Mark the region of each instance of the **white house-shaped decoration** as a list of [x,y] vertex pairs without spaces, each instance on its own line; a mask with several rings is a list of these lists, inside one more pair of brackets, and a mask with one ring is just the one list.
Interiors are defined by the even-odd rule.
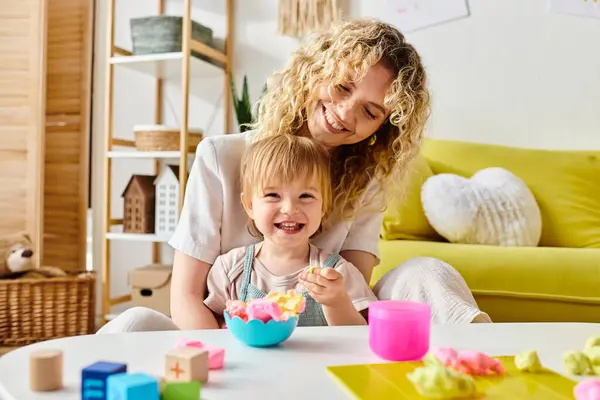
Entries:
[[165,165],[155,180],[155,199],[156,203],[155,208],[155,234],[161,236],[169,236],[173,234],[177,225],[179,216],[179,166],[171,165]]

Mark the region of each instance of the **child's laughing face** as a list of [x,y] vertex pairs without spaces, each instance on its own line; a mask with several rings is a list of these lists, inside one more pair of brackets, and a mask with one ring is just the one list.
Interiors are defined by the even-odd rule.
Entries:
[[291,246],[309,242],[310,237],[319,229],[323,215],[323,199],[316,179],[298,179],[292,182],[276,184],[270,187],[266,187],[261,191],[256,191],[251,200],[251,204],[246,204],[246,211],[266,240],[282,246]]

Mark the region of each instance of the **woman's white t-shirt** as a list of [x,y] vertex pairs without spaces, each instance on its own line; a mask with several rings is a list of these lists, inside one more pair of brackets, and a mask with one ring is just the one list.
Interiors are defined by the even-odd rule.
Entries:
[[[240,166],[243,153],[251,141],[253,131],[244,133],[214,136],[205,138],[198,146],[186,189],[184,203],[176,230],[168,243],[178,251],[212,265],[217,257],[237,247],[243,247],[262,241],[250,235],[247,229],[247,216],[241,204]],[[379,234],[383,219],[383,212],[362,212],[352,221],[333,222],[327,230],[311,239],[311,243],[327,252],[340,252],[346,250],[356,250],[372,253],[379,261]],[[364,196],[372,195],[375,185]]]

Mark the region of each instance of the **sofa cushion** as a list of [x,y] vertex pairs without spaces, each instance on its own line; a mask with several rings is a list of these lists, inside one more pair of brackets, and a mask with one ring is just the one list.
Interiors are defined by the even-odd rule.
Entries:
[[385,273],[408,259],[421,256],[435,257],[444,261],[456,268],[466,281],[481,309],[489,314],[494,322],[560,322],[564,321],[593,322],[600,322],[600,292],[597,287],[600,280],[600,249],[583,249],[540,247],[504,247],[481,245],[438,243],[419,241],[394,241],[380,240],[381,264],[375,268],[371,282],[373,286]]
[[591,247],[600,248],[600,151],[557,151],[528,149],[433,139],[426,139],[423,152],[434,174],[452,173],[467,177],[472,175],[478,170],[489,167],[501,167],[510,171],[524,181],[535,196],[542,215],[542,234],[539,246],[564,247]]
[[409,167],[410,171],[407,175],[407,184],[402,193],[400,199],[389,204],[384,216],[383,224],[381,230],[381,237],[388,240],[402,239],[417,240],[427,240],[438,241],[443,239],[432,227],[425,216],[421,201],[420,194],[421,188],[423,184],[433,173],[426,160],[421,156],[417,156],[411,163]]
[[421,192],[422,203],[427,219],[438,233],[452,243],[482,244],[504,246],[537,246],[541,235],[541,218],[539,208],[532,193],[520,179],[506,169],[493,167],[480,170],[469,178],[445,173],[432,176],[423,185]]

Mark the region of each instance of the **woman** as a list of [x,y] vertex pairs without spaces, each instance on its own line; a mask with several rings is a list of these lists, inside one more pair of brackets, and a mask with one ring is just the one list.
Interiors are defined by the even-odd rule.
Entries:
[[[387,181],[399,182],[405,175],[409,163],[419,151],[425,123],[429,115],[429,96],[426,86],[426,75],[418,53],[393,26],[374,20],[354,20],[333,26],[297,51],[286,68],[269,79],[268,90],[260,104],[255,131],[244,134],[224,135],[205,139],[198,147],[188,184],[178,228],[169,242],[175,249],[171,290],[171,319],[146,308],[132,308],[105,326],[100,332],[111,332],[202,328],[210,313],[203,303],[206,293],[206,277],[215,258],[235,247],[245,246],[258,241],[245,230],[245,215],[240,200],[239,170],[242,154],[248,143],[265,135],[288,134],[306,135],[326,145],[332,153],[332,166],[335,215],[327,229],[314,239],[314,244],[326,250],[336,252],[356,266],[368,281],[379,259],[378,243],[383,217],[383,200],[393,195],[387,188],[401,185],[387,185]],[[479,310],[464,280],[451,266],[439,260],[428,258],[419,258],[408,261],[386,274],[373,290],[380,299],[406,299],[431,303],[434,323],[489,322],[489,317]]]

